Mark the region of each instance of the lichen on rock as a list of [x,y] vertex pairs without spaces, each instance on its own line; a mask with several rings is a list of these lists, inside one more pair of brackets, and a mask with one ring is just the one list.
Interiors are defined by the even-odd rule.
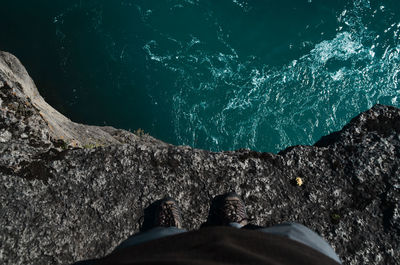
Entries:
[[[308,226],[322,235],[330,242],[345,264],[400,264],[400,136],[400,110],[394,107],[378,105],[354,118],[341,130],[324,137],[313,146],[296,146],[285,149],[278,154],[262,153],[244,149],[226,152],[211,152],[183,146],[173,146],[146,135],[139,137],[132,133],[110,127],[91,126],[74,123],[55,110],[43,100],[25,69],[17,59],[8,53],[0,52],[0,156],[0,200],[2,207],[0,218],[0,264],[67,264],[78,260],[99,257],[108,253],[120,242],[139,229],[139,222],[143,209],[153,201],[167,195],[174,196],[182,208],[187,229],[197,229],[206,218],[211,197],[232,190],[243,196],[254,224],[269,226],[285,221],[295,221]],[[292,185],[295,178],[301,178],[303,185]]]
[[11,141],[12,136],[11,132],[10,132],[6,130],[1,130],[0,133],[0,141],[1,143],[5,143],[9,141],[10,139]]

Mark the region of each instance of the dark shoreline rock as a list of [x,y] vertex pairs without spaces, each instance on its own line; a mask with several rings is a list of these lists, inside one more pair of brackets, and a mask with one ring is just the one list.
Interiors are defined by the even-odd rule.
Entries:
[[[324,137],[313,146],[293,146],[276,155],[243,150],[216,153],[183,146],[172,146],[146,135],[140,137],[129,132],[108,127],[90,126],[74,123],[52,108],[40,97],[34,84],[19,61],[8,53],[0,52],[0,174],[2,182],[0,189],[1,210],[0,221],[0,263],[5,264],[67,264],[77,260],[98,257],[107,254],[122,240],[139,229],[139,220],[145,206],[167,194],[175,197],[182,207],[187,228],[196,230],[206,218],[210,199],[216,195],[233,189],[243,196],[255,224],[270,225],[285,221],[295,221],[307,225],[325,237],[334,247],[345,264],[400,264],[400,108],[377,105],[356,117],[340,131]],[[296,177],[302,178],[303,186],[296,185]]]

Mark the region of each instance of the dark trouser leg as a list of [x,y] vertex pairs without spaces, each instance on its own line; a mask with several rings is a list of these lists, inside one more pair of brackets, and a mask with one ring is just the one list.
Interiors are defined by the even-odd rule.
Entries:
[[284,236],[304,244],[322,253],[340,263],[341,263],[340,259],[333,249],[323,238],[313,231],[303,225],[296,223],[285,223],[277,225],[271,227],[258,229],[257,230],[267,233]]
[[120,245],[116,247],[114,251],[117,250],[127,247],[139,244],[160,238],[186,232],[188,230],[182,229],[180,229],[176,227],[156,227],[151,229],[131,236],[120,244]]
[[[186,232],[186,230],[184,229],[180,229],[176,227],[156,227],[151,229],[131,236],[115,248],[114,251],[128,247],[146,242],[160,238]],[[91,265],[96,263],[96,259],[91,259],[93,260],[86,260],[77,262],[72,265]]]

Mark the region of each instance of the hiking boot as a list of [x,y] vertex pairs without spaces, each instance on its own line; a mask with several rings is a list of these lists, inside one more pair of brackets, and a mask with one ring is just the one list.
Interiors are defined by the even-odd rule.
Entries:
[[181,211],[177,203],[173,198],[167,197],[160,201],[159,204],[155,210],[155,217],[153,227],[161,226],[162,227],[173,227],[182,228],[182,220]]
[[211,204],[209,214],[206,223],[202,226],[227,226],[231,223],[237,223],[241,226],[244,226],[248,224],[248,216],[246,212],[245,205],[243,201],[238,194],[234,192],[230,192],[225,194],[216,196],[213,200]]

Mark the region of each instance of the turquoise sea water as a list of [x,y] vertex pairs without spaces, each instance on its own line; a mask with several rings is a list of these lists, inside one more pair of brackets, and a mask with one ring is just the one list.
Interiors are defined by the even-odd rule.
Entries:
[[46,100],[57,109],[74,121],[100,125],[108,125],[133,130],[140,128],[158,138],[174,144],[183,144],[215,151],[248,148],[261,151],[277,152],[291,145],[312,144],[322,136],[340,129],[354,116],[378,103],[400,107],[400,3],[396,0],[379,1],[357,0],[342,1],[336,0],[274,0],[87,0],[29,1],[15,0],[2,3],[0,49],[12,52],[24,63]]

